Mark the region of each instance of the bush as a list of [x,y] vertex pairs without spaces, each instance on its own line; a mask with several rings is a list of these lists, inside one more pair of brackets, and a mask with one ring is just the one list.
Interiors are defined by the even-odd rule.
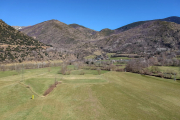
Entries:
[[65,75],[70,75],[71,71],[69,70],[68,69],[65,73]]
[[116,66],[112,64],[110,65],[109,66],[110,70],[112,71],[116,71]]
[[67,65],[65,64],[64,63],[61,67],[61,69],[59,73],[63,74],[64,76],[66,73],[67,69]]
[[99,68],[97,68],[97,71],[100,76],[101,73],[101,69]]
[[126,70],[122,69],[118,69],[115,71],[120,72],[124,72]]
[[80,72],[80,75],[84,75],[85,73],[82,69]]
[[163,74],[162,73],[158,73],[157,77],[159,77],[163,78]]
[[148,75],[152,75],[151,71],[147,68],[142,70],[143,74]]
[[145,73],[146,75],[147,71],[147,70],[144,71],[143,69],[148,67],[148,63],[142,59],[133,59],[131,60],[130,60],[126,66],[126,70],[129,72],[140,73]]
[[103,70],[111,71],[110,70],[110,66],[108,65],[104,65],[102,69]]
[[151,68],[151,72],[154,73],[159,73],[160,71],[159,67],[155,66],[152,66]]

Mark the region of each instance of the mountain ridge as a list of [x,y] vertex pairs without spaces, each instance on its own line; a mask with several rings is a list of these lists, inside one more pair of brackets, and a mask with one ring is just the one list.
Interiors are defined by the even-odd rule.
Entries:
[[73,25],[71,25],[68,25],[57,20],[50,20],[28,27],[25,28],[20,30],[21,31],[29,36],[33,37],[39,40],[44,43],[54,45],[52,46],[59,47],[68,48],[73,45],[81,41],[81,42],[85,42],[88,40],[94,39],[99,37],[100,38],[102,36],[97,34],[97,31],[89,29],[90,28],[83,27],[79,25],[75,25],[74,26],[77,26],[74,28]]
[[[159,46],[156,45],[158,44],[163,48],[178,50],[180,46],[179,47],[180,37],[180,24],[177,24],[173,22],[161,21],[150,21],[135,27],[126,31],[122,32],[118,34],[115,34],[103,39],[98,41],[98,45],[102,47],[105,46],[107,46],[103,49],[110,52],[132,53],[143,53],[144,51],[148,51],[155,52]],[[144,50],[145,46],[147,50]]]
[[45,60],[56,59],[61,59],[61,58],[60,54],[55,51],[56,52],[52,53],[46,48],[50,48],[50,46],[36,40],[31,37],[28,36],[12,27],[8,25],[2,20],[0,20],[0,59],[0,63],[8,63],[17,62],[30,61],[34,60],[35,61]]
[[[92,45],[99,45],[96,47],[102,48],[106,51],[112,52],[133,53],[143,53],[143,52],[146,46],[147,50],[148,51],[155,52],[157,48],[156,44],[155,41],[162,41],[158,43],[164,48],[169,49],[176,49],[180,46],[173,44],[179,44],[177,39],[179,39],[179,29],[175,26],[179,26],[180,25],[174,22],[179,22],[180,18],[180,17],[169,17],[167,18],[154,20],[144,21],[135,22],[119,28],[114,30],[109,29],[107,28],[103,29],[100,31],[95,31],[78,24],[72,24],[68,25],[57,20],[53,20],[47,21],[22,29],[22,32],[39,40],[44,43],[49,44],[49,43],[55,47],[59,48],[63,48],[67,50],[70,50],[74,52],[75,52],[77,48],[79,52],[84,50],[86,48],[80,49],[80,46],[84,45],[85,43],[89,43]],[[155,49],[151,46],[156,46]],[[169,42],[168,41],[172,41],[172,44]],[[34,29],[29,29],[29,28],[33,28]],[[129,46],[130,47],[125,47],[125,46]],[[147,45],[149,44],[151,47]]]

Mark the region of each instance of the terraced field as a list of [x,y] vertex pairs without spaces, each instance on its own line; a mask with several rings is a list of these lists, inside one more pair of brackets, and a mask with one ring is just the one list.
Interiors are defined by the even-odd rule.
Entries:
[[[80,75],[81,70],[72,70],[70,75],[66,75],[58,74],[60,67],[53,67],[48,72],[48,68],[24,70],[24,74],[19,74],[13,71],[0,72],[0,119],[5,120],[21,119],[30,120],[34,119],[41,120],[39,119],[48,120],[111,120],[121,120],[119,119],[128,120],[132,119],[160,120],[160,119],[167,120],[180,120],[180,82],[167,79],[158,78],[150,76],[145,76],[137,74],[125,72],[103,71],[102,70],[100,76],[97,71],[89,70],[84,70],[85,75]],[[51,93],[44,97],[43,94],[48,87],[56,81],[62,81]],[[35,95],[35,99],[31,99],[31,95]],[[69,68],[73,68],[71,65]]]

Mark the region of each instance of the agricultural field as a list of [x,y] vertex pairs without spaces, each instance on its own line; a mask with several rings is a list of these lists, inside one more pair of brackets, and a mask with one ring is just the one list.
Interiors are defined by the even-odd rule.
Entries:
[[133,58],[123,57],[111,57],[110,60],[128,60]]
[[[175,76],[176,79],[180,79],[180,67],[174,66],[157,66],[160,72],[164,73],[168,72],[172,73],[172,78],[173,80]],[[174,77],[174,72],[176,74]],[[151,67],[148,68],[151,69]]]
[[93,59],[97,56],[95,55],[90,55],[83,58],[87,59]]
[[[76,71],[72,65],[67,67],[71,70],[70,75],[63,75],[59,73],[61,67],[57,67],[34,69],[27,69],[19,73],[15,71],[0,71],[0,119],[5,120],[21,119],[30,120],[36,119],[39,120],[78,120],[128,120],[132,119],[137,120],[137,119],[148,120],[157,120],[161,119],[166,120],[180,120],[179,110],[180,112],[180,82],[166,79],[126,72],[104,71],[100,70],[100,75],[97,70],[90,70],[76,69]],[[61,81],[47,96],[43,96],[44,92],[56,81]],[[32,99],[32,95],[35,95],[34,99]],[[83,71],[84,75],[80,75]]]
[[176,72],[179,76],[180,74],[180,67],[174,66],[158,66],[159,69],[163,72],[167,71],[168,70],[174,72]]
[[[106,55],[108,56],[109,60],[104,60],[102,61],[116,60],[128,60],[133,58],[125,57],[111,57],[111,55],[115,55],[117,53],[107,53]],[[96,51],[96,53],[95,51],[93,55],[90,55],[83,58],[87,59],[95,59],[96,57],[96,55],[100,55],[102,54],[98,51]],[[134,55],[132,54],[121,54],[124,55]]]

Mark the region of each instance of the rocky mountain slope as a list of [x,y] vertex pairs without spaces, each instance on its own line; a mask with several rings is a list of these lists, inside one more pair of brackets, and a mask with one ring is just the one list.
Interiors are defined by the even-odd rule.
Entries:
[[162,19],[157,19],[153,20],[141,21],[131,23],[121,27],[114,30],[114,33],[118,33],[121,32],[131,29],[138,26],[150,21],[158,21],[156,20],[161,21],[173,22],[179,24],[180,24],[180,17],[174,16],[170,17],[169,17]]
[[81,25],[75,24],[70,24],[68,25],[76,29],[77,30],[82,31],[80,32],[84,33],[85,36],[92,37],[95,33],[96,35],[97,31],[87,28]]
[[[98,33],[97,32],[97,31],[92,30],[76,24],[72,24],[68,25],[57,20],[50,20],[48,21],[47,21],[37,24],[33,26],[27,27],[23,29],[21,29],[21,31],[29,36],[30,36],[44,43],[53,45],[55,47],[68,48],[68,49],[72,47],[80,42],[85,42],[90,41],[94,39],[94,34]],[[96,38],[99,37],[98,35]]]
[[177,24],[173,22],[159,21],[148,21],[150,22],[145,22],[145,23],[125,31],[118,34],[115,34],[100,40],[96,43],[100,46],[103,47],[104,50],[111,52],[130,53],[142,53],[147,52],[152,53],[163,50],[178,50],[180,47],[180,24]]
[[[132,53],[141,53],[146,52],[153,53],[158,51],[156,50],[173,50],[171,49],[177,50],[179,47],[179,25],[180,17],[176,17],[172,16],[174,17],[169,17],[164,19],[152,20],[135,22],[113,30],[107,28],[100,31],[96,31],[77,24],[72,24],[68,25],[57,20],[53,20],[47,21],[28,27],[21,29],[22,32],[44,43],[49,44],[55,47],[60,48],[66,51],[70,50],[73,52],[87,50],[83,53],[88,53],[90,48],[80,47],[82,46],[86,46],[86,43],[88,43],[88,46],[95,46],[95,48],[104,48],[103,50],[111,52]],[[89,51],[93,51],[92,49]]]
[[[59,54],[57,52],[51,53],[47,50],[46,49],[50,47],[50,46],[38,41],[38,40],[33,39],[33,38],[26,35],[10,26],[5,23],[4,21],[0,20],[0,63],[3,62],[7,63],[8,62],[19,62],[33,60],[43,60],[53,59],[53,57],[55,54],[57,59],[60,58]],[[49,57],[52,56],[51,58]]]

